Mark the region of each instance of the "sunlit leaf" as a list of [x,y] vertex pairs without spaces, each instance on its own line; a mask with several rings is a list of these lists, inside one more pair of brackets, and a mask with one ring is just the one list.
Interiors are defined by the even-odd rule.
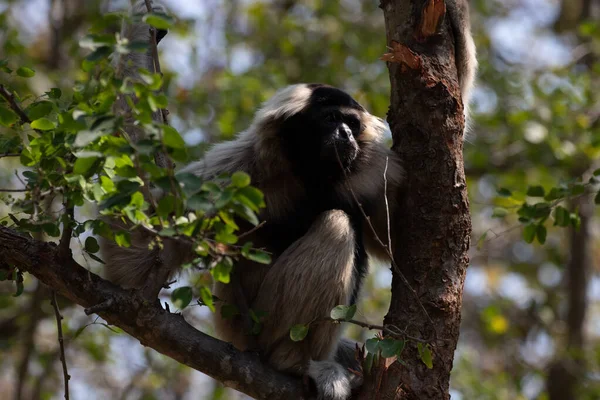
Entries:
[[293,326],[290,330],[290,337],[292,341],[296,342],[304,340],[307,335],[309,331],[309,329],[308,325],[298,324]]

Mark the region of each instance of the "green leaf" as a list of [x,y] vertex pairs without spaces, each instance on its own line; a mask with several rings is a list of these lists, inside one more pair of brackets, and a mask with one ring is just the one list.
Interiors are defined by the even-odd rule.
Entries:
[[100,247],[95,237],[90,236],[86,238],[84,246],[85,250],[89,253],[95,253],[99,251]]
[[17,74],[18,75],[25,78],[29,78],[34,76],[35,75],[35,71],[33,69],[26,67],[19,67],[16,72]]
[[339,305],[332,309],[330,313],[330,317],[335,320],[343,320],[347,321],[352,319],[356,312],[357,308],[356,304],[350,305],[352,306]]
[[160,30],[170,30],[172,23],[172,18],[163,14],[150,13],[143,16],[143,21],[149,25]]
[[497,191],[498,195],[502,197],[510,197],[512,196],[512,192],[508,189],[504,188],[499,188]]
[[504,208],[500,207],[495,207],[493,211],[492,217],[495,218],[501,218],[505,217],[508,213],[508,210]]
[[243,247],[241,251],[242,255],[246,258],[261,264],[271,264],[271,258],[269,254],[261,250],[252,249],[252,242],[246,242]]
[[231,178],[232,182],[233,185],[239,188],[245,187],[249,185],[250,185],[251,180],[250,176],[246,173],[241,171],[238,171],[233,174]]
[[545,196],[545,200],[550,201],[551,201],[566,197],[568,195],[568,191],[566,189],[562,188],[556,188],[556,187],[551,189],[549,193]]
[[16,287],[16,291],[13,297],[18,297],[23,293],[24,289],[23,276],[21,271],[18,271],[17,276],[14,280],[15,280]]
[[221,192],[220,196],[215,202],[215,206],[217,209],[221,209],[227,206],[233,198],[234,193],[232,189],[228,188]]
[[524,227],[523,236],[524,240],[528,243],[532,243],[535,238],[537,229],[537,225],[531,224],[528,225]]
[[399,356],[404,349],[405,343],[403,340],[398,340],[390,338],[384,338],[379,344],[379,349],[381,349],[381,355],[386,358],[389,358],[395,356]]
[[42,225],[42,229],[43,229],[45,233],[52,237],[59,237],[60,235],[60,230],[58,224],[54,223],[46,223]]
[[417,347],[420,358],[422,362],[426,365],[428,369],[432,369],[433,367],[432,355],[431,348],[427,345],[423,345],[422,343],[418,343]]
[[56,124],[52,121],[46,118],[42,118],[32,121],[31,126],[34,129],[45,131],[50,130],[56,128]]
[[165,125],[161,128],[163,128],[163,141],[166,146],[176,149],[184,149],[186,146],[185,142],[180,135],[175,129],[170,126]]
[[111,47],[107,46],[103,46],[98,48],[87,56],[85,60],[89,61],[90,62],[96,62],[103,59],[108,57],[113,51]]
[[555,221],[554,225],[558,226],[565,227],[569,226],[570,220],[570,212],[565,208],[561,206],[557,206],[554,212],[554,217]]
[[8,74],[12,73],[12,69],[8,67],[8,60],[4,59],[2,60],[0,60],[0,71],[2,71]]
[[107,192],[105,193],[110,193],[114,191],[115,189],[115,185],[113,181],[106,176],[101,176],[100,178],[102,189],[103,189]]
[[290,337],[292,341],[297,342],[302,341],[307,336],[309,329],[309,325],[298,324],[293,326],[290,330]]
[[84,147],[98,138],[103,135],[103,133],[98,131],[94,131],[85,130],[78,132],[74,143],[75,147]]
[[197,194],[190,197],[187,201],[187,207],[192,210],[197,211],[211,212],[214,208],[213,204],[207,199],[205,195],[201,194]]
[[57,88],[51,88],[51,90],[45,93],[49,98],[54,99],[60,99],[61,95],[62,97],[62,93],[61,89]]
[[248,201],[247,205],[251,207],[254,211],[258,211],[259,208],[265,206],[263,193],[258,189],[251,186],[247,186],[237,190],[235,197],[242,196]]
[[584,193],[585,193],[585,186],[581,184],[576,184],[571,187],[571,195],[574,196],[580,195]]
[[210,270],[211,274],[215,280],[227,284],[230,282],[230,275],[233,268],[233,263],[229,257],[225,257],[225,258],[215,265],[216,266]]
[[15,123],[18,119],[17,115],[12,111],[8,109],[1,106],[0,107],[0,124],[7,127]]
[[219,232],[215,235],[215,240],[221,243],[228,244],[233,244],[237,243],[238,237],[237,239],[237,235],[234,234],[229,232],[223,231]]
[[73,173],[75,174],[82,175],[86,175],[87,172],[95,165],[98,160],[98,157],[89,157],[85,158],[79,158],[75,161],[73,169]]
[[48,101],[42,101],[31,104],[25,111],[25,112],[31,120],[36,120],[45,117],[53,111],[54,106],[52,102]]
[[541,186],[530,186],[527,191],[527,196],[534,197],[544,197],[545,193],[545,191],[543,187]]
[[172,195],[167,195],[160,200],[158,204],[157,210],[157,214],[161,216],[162,217],[166,217],[174,211],[175,207],[175,197]]
[[193,292],[191,287],[185,286],[186,287],[181,287],[174,290],[171,295],[171,300],[175,306],[179,309],[183,309],[189,305],[192,300],[193,296]]
[[544,244],[546,240],[547,234],[547,230],[544,225],[540,225],[542,224],[538,225],[536,230],[536,234],[538,241],[540,244]]
[[238,225],[236,224],[233,216],[228,213],[224,211],[220,211],[219,214],[220,217],[223,222],[231,227],[235,230],[239,229]]
[[176,175],[176,178],[183,190],[186,195],[190,196],[198,192],[202,186],[203,182],[201,178],[193,174],[189,173],[181,173]]
[[233,204],[232,206],[234,210],[236,215],[251,223],[252,225],[257,226],[259,223],[259,219],[255,213],[250,207],[245,204]]
[[200,296],[204,305],[205,305],[213,312],[215,312],[215,308],[213,300],[212,294],[209,288],[205,286],[201,286],[203,287],[200,287]]
[[130,247],[131,243],[131,238],[129,232],[121,231],[117,232],[115,232],[114,237],[116,244],[121,247]]
[[368,339],[365,343],[366,348],[369,353],[376,354],[379,350],[379,344],[381,340],[379,338],[375,337],[375,338]]

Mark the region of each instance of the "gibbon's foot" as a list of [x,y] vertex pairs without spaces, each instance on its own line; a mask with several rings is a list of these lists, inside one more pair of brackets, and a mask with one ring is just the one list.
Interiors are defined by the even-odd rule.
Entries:
[[309,362],[308,375],[313,382],[317,400],[346,400],[350,397],[352,388],[349,373],[345,371],[344,367],[340,364],[334,361],[311,361]]

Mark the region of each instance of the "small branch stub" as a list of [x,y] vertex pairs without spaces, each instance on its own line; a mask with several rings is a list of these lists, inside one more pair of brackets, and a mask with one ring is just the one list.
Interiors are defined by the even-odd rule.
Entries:
[[384,54],[379,58],[383,61],[396,63],[407,66],[409,68],[415,70],[420,69],[422,63],[420,57],[410,49],[406,46],[396,41],[391,41],[391,47],[387,47],[392,51]]

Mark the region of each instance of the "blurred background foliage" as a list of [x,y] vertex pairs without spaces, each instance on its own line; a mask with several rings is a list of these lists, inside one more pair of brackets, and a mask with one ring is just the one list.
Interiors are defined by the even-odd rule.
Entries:
[[[577,399],[600,399],[600,227],[594,199],[598,190],[594,174],[600,167],[600,29],[598,0],[476,0],[471,2],[472,21],[480,66],[469,137],[464,150],[473,222],[471,260],[465,286],[461,335],[452,376],[452,399],[562,399],[564,392]],[[171,121],[198,157],[213,142],[228,139],[248,125],[256,108],[279,87],[296,82],[325,82],[347,90],[374,114],[385,118],[390,93],[386,65],[377,58],[386,51],[382,11],[375,0],[163,0],[178,19],[176,26],[160,45],[168,92]],[[233,399],[242,397],[201,374],[141,346],[134,339],[102,324],[102,320],[84,315],[83,310],[61,298],[73,399]],[[32,93],[30,101],[53,87],[61,87],[64,96],[72,96],[74,81],[87,79],[80,66],[86,51],[77,44],[101,14],[127,7],[124,0],[0,0],[0,58],[35,69],[36,75],[28,80],[12,76],[7,83],[20,93]],[[13,298],[14,285],[0,282],[0,397],[18,399],[62,398],[62,379],[54,317],[47,288],[26,275],[24,295]],[[372,323],[380,322],[388,307],[390,276],[387,266],[377,266],[368,279],[358,317]],[[18,158],[4,157],[0,159],[0,189],[18,188],[21,184],[13,171],[19,168]],[[188,307],[184,312],[186,319],[203,331],[211,333],[210,312],[204,307]],[[348,334],[363,341],[374,334],[351,326]],[[79,262],[98,272],[99,266],[79,255]],[[6,218],[11,209],[0,201],[0,219]],[[94,215],[93,207],[81,207],[79,215]],[[0,193],[2,200],[19,194]],[[560,392],[574,383],[574,391]]]

